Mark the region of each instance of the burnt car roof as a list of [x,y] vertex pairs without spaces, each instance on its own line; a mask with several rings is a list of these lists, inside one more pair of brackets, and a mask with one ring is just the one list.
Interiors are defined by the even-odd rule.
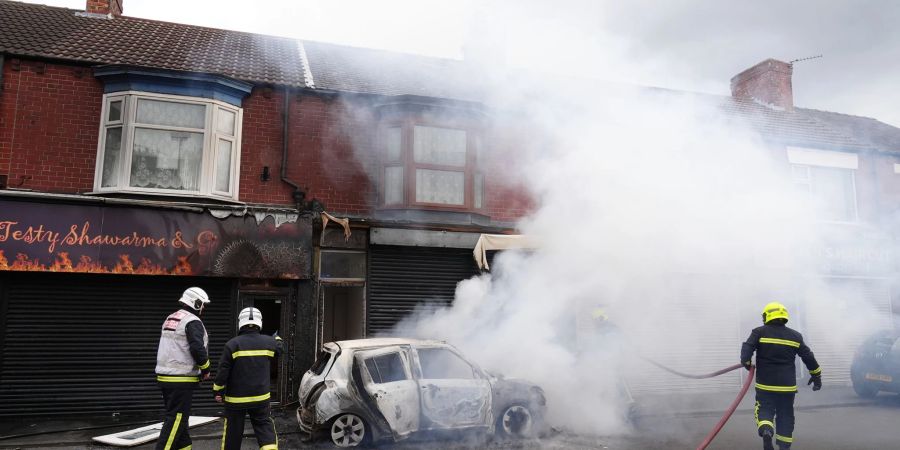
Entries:
[[365,339],[360,339],[339,341],[326,343],[325,345],[331,344],[335,344],[342,349],[348,349],[371,348],[383,347],[399,345],[450,345],[443,341],[422,339],[404,338],[369,338]]

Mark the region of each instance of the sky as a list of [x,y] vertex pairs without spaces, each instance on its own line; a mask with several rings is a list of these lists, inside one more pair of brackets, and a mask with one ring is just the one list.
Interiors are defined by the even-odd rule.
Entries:
[[[798,106],[872,117],[900,127],[900,91],[896,85],[900,73],[900,2],[889,0],[834,1],[818,0],[727,2],[712,0],[621,1],[609,0],[511,1],[343,0],[313,1],[302,0],[254,2],[231,0],[124,0],[124,14],[129,16],[443,57],[460,58],[465,44],[488,37],[508,49],[505,58],[510,65],[534,67],[552,71],[579,69],[579,60],[586,57],[604,57],[616,59],[615,70],[593,75],[605,79],[673,89],[729,95],[729,78],[767,57],[788,61],[823,55],[794,64],[794,97]],[[29,2],[83,9],[85,0],[29,0]]]

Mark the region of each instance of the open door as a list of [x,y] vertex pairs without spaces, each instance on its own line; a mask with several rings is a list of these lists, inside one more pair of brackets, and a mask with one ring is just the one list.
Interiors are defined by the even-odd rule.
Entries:
[[416,350],[421,370],[421,376],[418,382],[421,388],[422,416],[429,421],[428,428],[445,429],[490,426],[492,419],[492,396],[490,382],[474,367],[459,355],[445,347],[418,347]]
[[371,400],[370,404],[374,405],[390,426],[396,439],[405,437],[419,428],[419,419],[420,415],[418,386],[411,373],[409,351],[406,347],[395,346],[372,350],[355,352],[354,362],[358,367],[362,385]]

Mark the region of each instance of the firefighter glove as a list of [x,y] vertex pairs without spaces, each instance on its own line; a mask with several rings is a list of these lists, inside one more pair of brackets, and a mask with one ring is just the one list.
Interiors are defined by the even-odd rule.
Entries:
[[752,365],[750,361],[749,361],[742,362],[742,363],[745,369],[749,371],[751,369]]
[[816,391],[820,390],[822,386],[822,382],[821,375],[812,375],[807,383],[808,385],[812,384],[812,391]]

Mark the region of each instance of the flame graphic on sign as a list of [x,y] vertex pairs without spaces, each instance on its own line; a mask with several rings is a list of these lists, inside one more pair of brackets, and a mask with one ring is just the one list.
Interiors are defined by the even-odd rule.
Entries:
[[140,264],[135,267],[129,254],[119,254],[119,260],[114,267],[110,268],[97,261],[93,261],[91,257],[82,254],[77,264],[73,264],[68,252],[60,252],[53,263],[49,265],[42,264],[38,258],[33,259],[23,253],[17,253],[15,260],[11,265],[5,256],[4,251],[0,249],[0,270],[19,271],[39,271],[85,273],[104,273],[154,275],[193,275],[193,269],[186,256],[179,256],[176,265],[170,270],[153,262],[146,258],[141,258]]

